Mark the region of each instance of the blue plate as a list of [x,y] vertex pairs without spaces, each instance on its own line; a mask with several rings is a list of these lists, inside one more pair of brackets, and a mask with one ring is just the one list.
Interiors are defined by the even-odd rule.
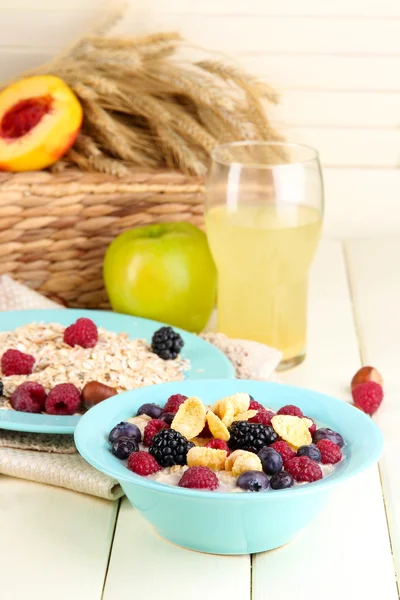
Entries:
[[[149,341],[155,331],[165,324],[154,321],[110,312],[68,309],[47,310],[37,310],[15,311],[0,314],[0,331],[7,331],[32,322],[57,323],[68,326],[81,317],[87,317],[93,320],[96,324],[116,333],[125,332],[132,338],[143,338]],[[234,370],[229,360],[215,347],[196,336],[178,328],[174,328],[182,337],[185,343],[181,356],[190,360],[191,368],[185,374],[185,379],[234,378]],[[79,416],[59,416],[27,413],[10,410],[0,410],[0,429],[5,429],[26,432],[72,434],[80,418]]]
[[[238,380],[220,380],[216,381],[182,381],[143,388],[121,394],[115,401],[107,400],[94,407],[83,416],[75,432],[76,445],[82,456],[97,469],[118,480],[131,503],[161,536],[174,543],[191,549],[218,554],[245,554],[274,549],[291,541],[324,507],[333,489],[339,487],[377,462],[382,451],[383,443],[381,432],[370,417],[347,403],[311,390],[267,382]],[[346,443],[344,450],[345,459],[331,475],[314,483],[277,491],[269,490],[258,493],[222,493],[188,489],[166,485],[132,473],[125,465],[111,454],[107,437],[112,427],[135,414],[141,403],[152,402],[162,405],[171,394],[197,395],[207,404],[212,404],[218,399],[237,392],[248,392],[259,402],[276,410],[286,404],[296,404],[320,426],[327,426],[341,433]]]

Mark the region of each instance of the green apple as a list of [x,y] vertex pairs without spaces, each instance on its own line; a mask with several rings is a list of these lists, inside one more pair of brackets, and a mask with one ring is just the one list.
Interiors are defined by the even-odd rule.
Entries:
[[215,305],[216,293],[216,269],[210,252],[205,234],[191,223],[165,223],[137,228],[122,233],[113,241],[107,250],[104,262],[104,281],[112,308],[117,312],[130,314],[160,321],[194,332],[199,332],[206,326]]

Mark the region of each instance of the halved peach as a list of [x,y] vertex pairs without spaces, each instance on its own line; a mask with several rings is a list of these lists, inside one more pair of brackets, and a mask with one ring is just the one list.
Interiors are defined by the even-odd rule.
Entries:
[[79,132],[83,116],[82,108],[77,98],[73,92],[60,78],[50,75],[44,75],[23,79],[5,88],[0,94],[0,171],[25,171],[43,169],[56,162],[73,144]]

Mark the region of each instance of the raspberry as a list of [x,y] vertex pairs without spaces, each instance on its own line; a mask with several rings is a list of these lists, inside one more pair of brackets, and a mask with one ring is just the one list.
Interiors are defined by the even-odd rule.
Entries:
[[176,414],[181,404],[187,400],[187,396],[186,396],[179,394],[175,394],[171,396],[170,396],[167,402],[164,407],[163,412],[164,413],[172,413]]
[[81,403],[81,396],[79,391],[73,384],[67,383],[57,384],[54,388],[52,388],[47,397],[45,404],[45,410],[48,414],[59,415],[73,415],[79,411]]
[[65,343],[72,347],[77,345],[86,348],[91,348],[95,346],[98,340],[98,331],[96,325],[91,319],[85,318],[79,318],[76,322],[65,329],[63,338]]
[[304,416],[303,412],[297,407],[293,405],[286,405],[284,406],[278,410],[277,414],[280,415],[288,415],[295,416],[301,418]]
[[285,466],[288,461],[296,456],[296,454],[285,441],[277,441],[272,444],[271,445],[270,447],[277,451],[282,457],[284,465]]
[[143,451],[134,452],[129,456],[127,465],[130,470],[139,475],[144,476],[150,475],[157,472],[162,468],[157,462],[155,458],[147,452]]
[[1,365],[2,371],[4,376],[19,375],[28,375],[32,373],[35,361],[34,357],[28,354],[23,353],[18,350],[14,349],[8,349],[3,355],[1,361]]
[[144,429],[143,442],[146,446],[151,446],[152,440],[155,434],[164,429],[169,429],[169,425],[164,421],[160,419],[153,419],[148,422]]
[[208,425],[207,421],[203,429],[200,433],[198,437],[203,438],[208,438],[213,437]]
[[305,417],[312,421],[312,425],[309,427],[309,431],[312,436],[315,432],[317,428],[317,427],[314,421],[309,417]]
[[229,456],[230,452],[231,452],[226,442],[220,439],[212,439],[210,442],[205,445],[205,447],[215,449],[221,450],[225,450]]
[[185,488],[200,489],[206,489],[213,490],[217,489],[218,485],[218,479],[216,475],[212,470],[207,467],[199,466],[195,466],[187,469],[181,478],[178,485]]
[[353,400],[356,407],[368,414],[373,415],[379,407],[383,399],[383,389],[379,384],[373,381],[367,381],[356,386],[352,391]]
[[327,439],[322,439],[316,445],[321,454],[321,460],[322,464],[336,464],[341,460],[342,456],[342,452],[339,446],[333,442]]
[[251,423],[259,423],[263,425],[270,425],[272,417],[276,414],[271,411],[265,410],[259,410],[255,416],[249,419],[250,424]]
[[285,467],[287,472],[298,482],[313,482],[322,479],[322,471],[320,466],[313,460],[306,456],[302,456],[298,457],[294,457],[288,461]]
[[26,381],[16,388],[11,397],[11,405],[15,410],[24,412],[37,413],[43,411],[46,398],[46,392],[42,385],[38,383]]
[[265,407],[256,401],[255,400],[251,400],[249,406],[249,410],[265,411],[266,410]]

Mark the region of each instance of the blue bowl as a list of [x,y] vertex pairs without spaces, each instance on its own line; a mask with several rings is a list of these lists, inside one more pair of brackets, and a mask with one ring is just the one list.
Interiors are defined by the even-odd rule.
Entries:
[[[81,455],[98,470],[118,480],[131,503],[162,537],[176,544],[193,550],[218,554],[249,554],[274,549],[291,541],[321,510],[335,487],[365,470],[378,461],[383,447],[381,431],[370,418],[349,404],[313,391],[281,384],[240,380],[204,380],[171,383],[143,388],[114,397],[95,406],[82,417],[75,431],[75,441]],[[162,484],[139,476],[131,472],[111,454],[107,440],[108,433],[115,424],[134,415],[142,403],[153,402],[163,405],[171,394],[180,393],[187,396],[196,395],[209,405],[220,398],[240,391],[247,392],[264,405],[277,409],[285,404],[296,404],[320,426],[327,426],[341,433],[346,442],[345,454],[346,458],[330,476],[317,482],[284,490],[255,493],[221,493],[191,490]]]

